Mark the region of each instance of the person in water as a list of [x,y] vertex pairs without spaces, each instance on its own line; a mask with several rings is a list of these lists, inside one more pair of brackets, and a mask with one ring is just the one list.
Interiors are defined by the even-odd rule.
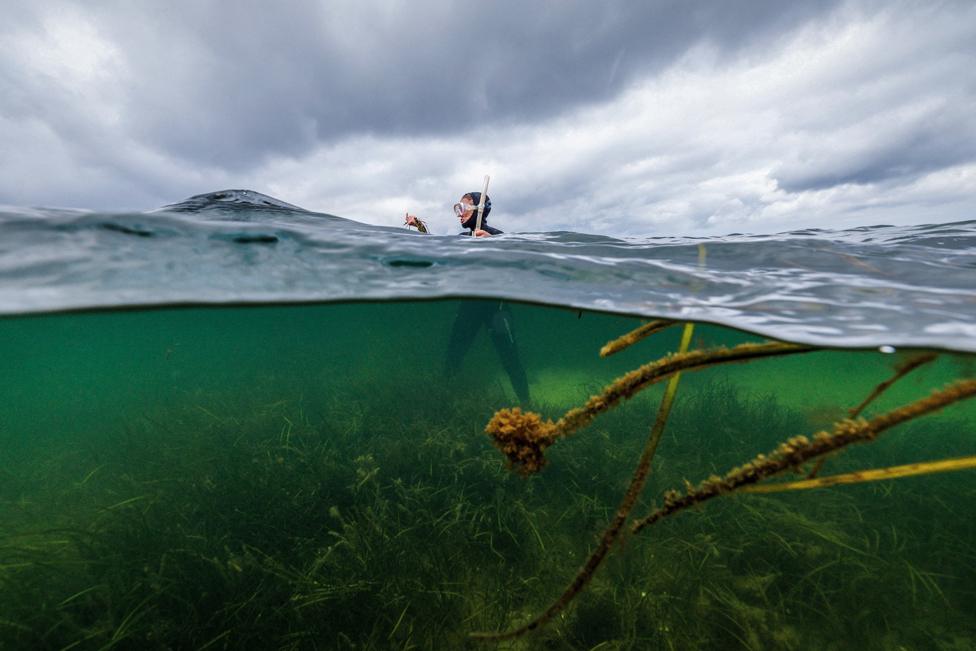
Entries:
[[[514,392],[523,406],[531,403],[527,377],[519,357],[514,334],[511,309],[506,303],[500,301],[462,300],[452,327],[445,360],[444,372],[449,379],[455,377],[460,370],[464,357],[482,327],[487,329],[490,339],[511,382]],[[503,232],[487,224],[487,218],[491,208],[491,199],[486,195],[482,216],[481,229],[477,228],[478,206],[481,199],[481,192],[468,192],[454,205],[454,210],[464,231],[460,234],[477,237],[489,237]],[[425,223],[414,215],[406,214],[405,225],[417,227],[420,232],[428,233]]]
[[[487,217],[491,210],[491,201],[487,194],[482,216],[482,224],[480,229],[476,229],[478,208],[481,198],[481,192],[471,192],[464,195],[459,202],[454,205],[454,211],[459,220],[461,227],[466,230],[461,235],[471,235],[477,237],[486,237],[501,234],[503,231],[487,225]],[[426,224],[414,215],[406,214],[405,225],[416,227],[421,233],[427,233]]]

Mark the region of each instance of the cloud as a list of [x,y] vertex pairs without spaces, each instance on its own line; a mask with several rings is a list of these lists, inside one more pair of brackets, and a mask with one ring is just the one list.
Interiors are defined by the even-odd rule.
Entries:
[[[451,230],[450,204],[488,171],[494,171],[494,223],[517,230],[565,229],[631,235],[715,233],[885,222],[930,221],[971,218],[976,113],[970,111],[973,89],[952,81],[967,76],[974,23],[953,15],[923,12],[923,17],[940,40],[914,28],[920,16],[891,11],[866,15],[849,9],[822,21],[815,21],[760,54],[733,60],[710,44],[693,48],[667,68],[634,83],[614,100],[581,108],[571,114],[535,123],[485,126],[448,138],[358,138],[321,149],[313,155],[271,164],[266,173],[282,190],[311,170],[344,170],[335,179],[319,178],[301,184],[300,202],[372,222],[394,224],[405,207],[434,215],[435,226]],[[465,151],[478,142],[482,151],[458,159],[451,153]],[[940,198],[921,189],[941,186]],[[958,177],[959,186],[939,182]]]
[[[796,7],[766,0],[735,8],[722,1],[705,2],[690,12],[676,3],[504,2],[450,5],[439,2],[293,2],[270,9],[262,3],[203,3],[185,0],[154,7],[122,1],[99,3],[52,2],[41,5],[14,40],[33,41],[31,62],[48,61],[67,70],[80,67],[113,77],[114,88],[95,84],[88,95],[97,102],[112,101],[126,134],[172,156],[238,171],[254,166],[270,155],[297,155],[351,134],[428,135],[455,133],[479,125],[540,120],[612,98],[631,81],[666,65],[696,42],[707,41],[730,53],[779,35],[780,31],[833,4],[821,1]],[[19,85],[38,101],[63,93],[65,78],[54,75],[41,81],[20,79]],[[63,120],[64,113],[48,112],[51,122]],[[108,59],[120,66],[98,71]]]
[[442,233],[454,228],[449,206],[464,192],[478,187],[483,173],[493,173],[494,224],[515,230],[567,229],[615,234],[708,233],[911,220],[937,221],[972,217],[976,87],[972,81],[976,11],[969,3],[776,2],[680,4],[555,2],[523,3],[509,1],[481,4],[293,2],[268,10],[265,4],[177,2],[150,6],[123,2],[18,4],[0,30],[0,203],[71,204],[99,208],[148,208],[221,187],[250,187],[307,207],[376,223],[395,224],[406,209],[429,217]]

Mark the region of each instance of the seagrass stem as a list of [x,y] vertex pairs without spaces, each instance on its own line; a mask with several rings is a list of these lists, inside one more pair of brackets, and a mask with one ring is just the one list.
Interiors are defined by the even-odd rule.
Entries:
[[[588,584],[618,538],[636,502],[646,483],[652,461],[666,426],[680,379],[680,372],[671,376],[651,430],[628,488],[613,519],[601,535],[600,542],[564,592],[543,612],[524,625],[508,631],[498,632],[471,632],[470,637],[481,640],[499,640],[519,637],[545,624],[566,607]],[[685,353],[690,345],[694,327],[692,323],[686,323],[678,352]]]
[[870,395],[861,403],[849,411],[849,417],[854,418],[858,417],[868,405],[881,395],[896,382],[912,371],[924,365],[933,361],[938,356],[934,353],[926,353],[909,359],[897,367],[895,372],[892,377],[876,386]]
[[748,485],[752,485],[784,471],[854,443],[871,441],[884,431],[899,424],[936,411],[950,404],[976,395],[976,379],[959,380],[921,399],[871,419],[843,420],[834,424],[833,432],[821,431],[814,435],[812,441],[805,436],[796,436],[781,444],[767,456],[760,454],[752,461],[729,471],[724,477],[712,476],[683,493],[674,490],[666,492],[664,505],[645,517],[633,523],[632,532],[637,533],[646,527],[668,516],[721,495],[728,494]]
[[556,422],[542,420],[540,415],[533,412],[522,412],[519,408],[498,410],[484,429],[492,438],[494,443],[508,458],[511,464],[522,474],[529,474],[537,471],[545,464],[544,451],[559,438],[564,437],[588,425],[600,414],[614,407],[623,400],[628,399],[640,391],[679,372],[698,370],[721,364],[740,362],[760,358],[811,352],[816,349],[810,346],[779,342],[745,343],[731,348],[722,347],[673,354],[642,366],[618,378],[599,394],[591,397],[582,407],[572,409]]
[[643,339],[655,333],[675,325],[675,321],[661,320],[653,320],[631,331],[604,345],[599,351],[600,357],[607,357],[623,350]]
[[[936,359],[937,355],[933,353],[926,353],[909,359],[896,367],[895,372],[890,378],[877,385],[872,392],[857,406],[849,410],[849,418],[857,418],[868,405],[881,395],[896,382],[912,371]],[[806,479],[813,480],[822,469],[829,456],[822,456],[816,462],[808,474]]]
[[963,470],[976,468],[976,455],[959,458],[945,459],[936,461],[922,462],[854,472],[789,482],[750,485],[741,487],[737,492],[754,493],[771,493],[811,489],[887,480],[906,477]]

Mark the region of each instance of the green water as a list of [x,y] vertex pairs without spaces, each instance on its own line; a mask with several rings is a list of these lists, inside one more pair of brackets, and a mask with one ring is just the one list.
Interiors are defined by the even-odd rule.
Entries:
[[[6,318],[0,326],[0,648],[349,649],[511,648],[522,649],[970,649],[976,647],[972,604],[976,594],[976,476],[970,471],[792,493],[728,496],[660,522],[619,545],[581,597],[544,629],[502,645],[468,643],[468,632],[511,628],[546,607],[572,579],[620,502],[661,396],[661,386],[649,389],[550,449],[544,472],[527,479],[510,472],[482,429],[496,409],[515,404],[515,395],[486,334],[479,334],[459,374],[448,382],[441,373],[456,301],[287,307],[190,309]],[[827,427],[863,398],[912,352],[823,351],[686,373],[637,516],[645,514],[665,490],[727,470],[791,437]],[[596,356],[601,345],[640,324],[636,319],[514,304],[511,320],[536,410],[554,419],[624,372],[676,349],[681,329],[667,330],[607,360]],[[902,426],[829,459],[822,475],[976,453],[976,400]],[[916,399],[956,378],[976,376],[976,358],[947,353],[902,380],[870,407],[869,416]],[[715,326],[698,325],[694,346],[730,345],[758,338]]]

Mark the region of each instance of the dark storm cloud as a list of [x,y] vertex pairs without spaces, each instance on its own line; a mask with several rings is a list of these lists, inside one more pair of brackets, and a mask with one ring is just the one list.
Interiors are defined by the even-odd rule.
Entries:
[[537,121],[615,96],[637,77],[649,75],[703,40],[730,54],[775,38],[832,7],[834,2],[787,3],[763,0],[745,5],[718,0],[689,6],[681,2],[502,2],[480,3],[404,2],[369,8],[371,4],[300,2],[269,4],[172,2],[150,5],[130,3],[99,4],[94,22],[126,55],[126,127],[138,137],[181,158],[233,169],[248,168],[270,155],[298,155],[321,143],[358,133],[440,135],[490,123]]

